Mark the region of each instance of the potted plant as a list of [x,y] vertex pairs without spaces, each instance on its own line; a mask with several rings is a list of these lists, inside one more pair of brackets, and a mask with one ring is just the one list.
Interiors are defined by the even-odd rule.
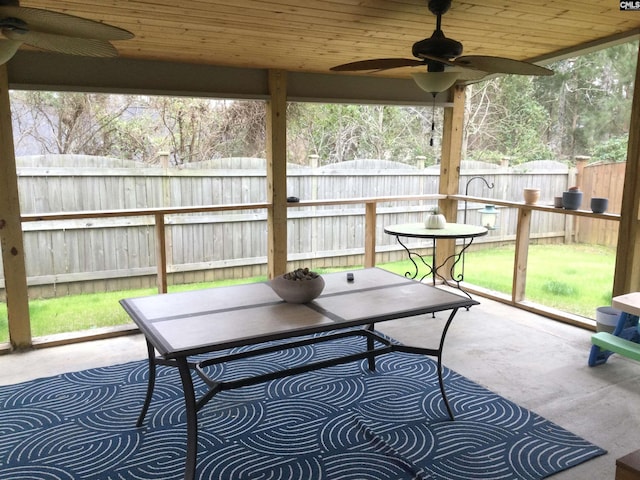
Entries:
[[562,197],[563,205],[564,209],[573,210],[578,210],[582,204],[583,193],[578,186],[573,186],[575,187],[570,187],[567,191],[563,192]]
[[524,188],[523,191],[523,195],[525,204],[529,205],[533,205],[536,204],[539,199],[540,195],[540,189],[538,188]]
[[427,218],[425,222],[425,227],[428,229],[441,229],[445,228],[446,224],[446,219],[444,215],[440,213],[439,207],[434,207],[430,214]]

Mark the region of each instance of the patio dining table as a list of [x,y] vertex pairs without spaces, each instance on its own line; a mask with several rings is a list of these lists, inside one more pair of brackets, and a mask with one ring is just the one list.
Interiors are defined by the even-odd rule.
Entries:
[[[395,351],[436,356],[439,386],[449,417],[454,418],[446,393],[442,376],[442,354],[447,331],[459,308],[467,308],[479,302],[378,268],[351,271],[353,279],[349,281],[345,272],[322,275],[326,285],[321,296],[306,304],[293,304],[282,301],[266,282],[125,299],[120,303],[145,335],[148,350],[149,376],[147,393],[137,424],[141,427],[151,402],[158,364],[177,367],[181,378],[186,410],[187,445],[184,478],[191,480],[196,476],[198,411],[220,391],[251,385],[274,379],[340,364],[367,359],[368,370],[375,370],[375,356]],[[283,370],[225,381],[207,376],[207,366],[305,345],[314,345],[351,335],[364,338],[361,351]],[[373,325],[379,322],[428,314],[448,312],[437,347],[429,348],[401,345],[376,332]],[[204,381],[209,390],[196,400],[193,372]],[[223,351],[223,355],[206,358],[203,354]],[[425,315],[426,328],[432,321],[429,315]]]

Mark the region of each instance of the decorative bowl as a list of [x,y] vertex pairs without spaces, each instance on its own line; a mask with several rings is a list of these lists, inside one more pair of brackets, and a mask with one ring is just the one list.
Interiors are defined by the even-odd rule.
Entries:
[[324,280],[319,274],[302,268],[274,278],[269,283],[275,293],[287,303],[296,303],[298,304],[307,303],[318,297],[323,291],[325,284]]

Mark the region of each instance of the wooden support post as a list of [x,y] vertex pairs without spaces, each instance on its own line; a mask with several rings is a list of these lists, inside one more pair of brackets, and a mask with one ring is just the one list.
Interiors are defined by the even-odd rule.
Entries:
[[[458,193],[462,150],[464,120],[465,86],[456,86],[449,90],[453,104],[453,108],[444,108],[444,118],[442,146],[442,155],[440,172],[439,193],[446,195],[453,195]],[[452,259],[455,252],[455,240],[439,240],[438,247],[436,251],[437,258],[435,259],[436,265],[443,265],[447,259]],[[449,222],[457,222],[457,200],[439,200],[439,208]],[[450,279],[451,264],[441,269],[446,278]]]
[[157,281],[158,293],[167,293],[168,289],[167,274],[167,248],[165,222],[163,213],[156,213],[155,218],[156,255],[157,267]]
[[528,208],[522,208],[518,210],[518,222],[516,228],[516,238],[512,294],[512,300],[517,303],[525,300],[526,288],[526,274],[528,259],[528,251],[530,235],[532,210]]
[[286,72],[279,70],[269,70],[269,85],[270,99],[267,104],[267,191],[269,207],[267,219],[268,229],[268,272],[269,278],[273,278],[286,272],[287,264],[287,199],[286,144]]
[[365,207],[365,243],[364,268],[375,267],[376,259],[376,202],[366,202]]
[[[613,296],[640,290],[640,63],[636,68],[635,84],[629,130],[628,148],[621,211],[614,277]],[[640,61],[640,50],[637,57]]]
[[31,336],[25,258],[20,213],[18,185],[12,126],[7,69],[6,65],[0,65],[0,245],[2,252],[3,265],[4,271],[10,342],[14,348],[23,349],[31,346]]

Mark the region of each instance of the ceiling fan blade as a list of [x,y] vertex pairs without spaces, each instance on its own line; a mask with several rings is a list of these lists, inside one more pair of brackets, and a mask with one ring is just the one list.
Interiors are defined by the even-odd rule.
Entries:
[[384,59],[376,59],[353,62],[336,66],[330,68],[331,71],[358,71],[373,70],[378,71],[403,67],[410,67],[424,65],[424,62],[419,60],[398,58],[386,58]]
[[105,40],[73,37],[52,34],[33,31],[24,32],[8,31],[2,33],[11,40],[16,40],[41,49],[67,54],[100,57],[110,57],[117,56],[118,53],[114,46]]
[[447,72],[459,72],[458,80],[463,81],[470,82],[474,82],[478,81],[482,79],[490,73],[479,70],[465,68],[455,67],[448,67],[444,70]]
[[76,16],[64,14],[48,10],[16,6],[0,6],[0,25],[4,25],[7,19],[18,19],[27,24],[26,28],[30,30],[52,34],[91,39],[108,40],[125,40],[135,37],[131,32],[114,26]]
[[539,76],[546,75],[553,75],[553,71],[549,69],[527,62],[499,57],[470,55],[459,57],[454,60],[453,64],[460,67],[479,70],[489,73],[518,74],[521,75],[535,75]]

